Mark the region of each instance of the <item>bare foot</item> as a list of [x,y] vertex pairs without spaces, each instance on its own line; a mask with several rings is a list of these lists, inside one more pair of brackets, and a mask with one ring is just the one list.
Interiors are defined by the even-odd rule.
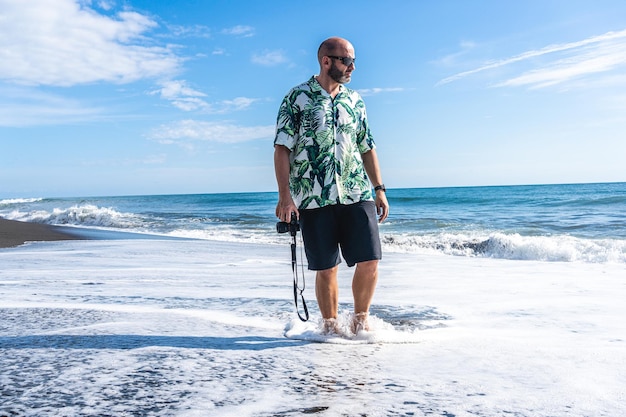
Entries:
[[338,323],[336,318],[331,318],[329,319],[323,319],[322,326],[322,334],[327,335],[340,335],[340,331]]
[[356,336],[361,330],[368,331],[370,330],[368,320],[369,312],[360,312],[358,313],[354,313],[351,328],[352,331]]

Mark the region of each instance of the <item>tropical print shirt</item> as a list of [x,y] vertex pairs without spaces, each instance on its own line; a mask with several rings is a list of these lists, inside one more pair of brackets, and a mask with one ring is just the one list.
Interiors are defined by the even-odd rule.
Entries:
[[339,93],[333,98],[321,86],[313,76],[308,81],[290,90],[281,103],[278,116],[274,144],[286,146],[290,151],[290,190],[295,203],[301,209],[310,209],[335,204],[349,204],[373,199],[370,183],[365,171],[361,154],[376,148],[368,125],[365,105],[360,95],[355,91],[341,85]]

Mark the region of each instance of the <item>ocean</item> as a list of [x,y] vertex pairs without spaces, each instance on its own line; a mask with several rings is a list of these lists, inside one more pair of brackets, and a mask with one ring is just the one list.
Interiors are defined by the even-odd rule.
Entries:
[[[289,237],[275,233],[275,193],[63,198],[0,199],[0,217],[61,225],[97,239],[27,243],[18,247],[0,249],[0,417],[121,417],[293,417],[307,415],[323,417],[426,417],[610,417],[626,415],[626,188],[625,183],[607,184],[401,189],[388,190],[392,215],[381,227],[384,253],[371,312],[371,332],[344,338],[321,337],[312,271],[302,270],[303,295],[312,316],[308,322],[299,321],[294,307]],[[340,325],[347,326],[352,308],[351,279],[354,269],[342,264],[339,269]]]
[[[520,260],[603,262],[626,262],[626,183],[585,184],[397,189],[388,190],[391,213],[388,221],[381,225],[381,237],[385,250],[420,253],[437,252],[454,256],[487,257]],[[274,212],[277,193],[210,194],[146,196],[0,199],[0,216],[8,219],[67,226],[91,230],[121,231],[166,236],[224,241],[281,244],[286,240],[276,233]]]

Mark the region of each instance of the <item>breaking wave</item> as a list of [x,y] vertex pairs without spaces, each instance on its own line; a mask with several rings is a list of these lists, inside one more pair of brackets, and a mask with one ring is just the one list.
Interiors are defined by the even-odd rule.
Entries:
[[[45,224],[141,233],[172,237],[237,242],[289,245],[289,236],[277,234],[272,210],[266,209],[271,196],[241,195],[238,200],[231,196],[168,196],[86,199],[77,200],[29,198],[0,200],[0,216],[6,219]],[[573,227],[542,225],[532,214],[521,223],[534,234],[527,234],[495,228],[487,228],[472,217],[456,226],[450,220],[446,224],[446,231],[436,230],[440,225],[402,223],[394,229],[392,224],[381,229],[384,251],[436,254],[455,256],[534,261],[602,263],[626,263],[626,241],[619,232],[607,233],[607,230],[619,230],[624,220],[617,215],[604,219],[604,229],[595,225],[600,222],[579,218],[580,227],[592,225],[598,230],[571,236]],[[297,245],[301,245],[300,234]],[[415,218],[424,219],[416,214]]]
[[517,234],[494,233],[484,237],[459,234],[418,235],[383,235],[382,240],[383,244],[387,250],[405,252],[434,252],[457,256],[482,257],[515,260],[527,260],[561,262],[579,262],[600,263],[611,262],[626,263],[626,241],[611,239],[582,239],[566,235],[554,236],[524,236]]
[[43,201],[43,198],[15,198],[13,199],[6,199],[0,200],[0,206],[6,206],[22,204],[28,203],[32,203],[36,202]]
[[64,225],[113,228],[118,229],[127,229],[140,228],[143,224],[141,217],[135,214],[119,212],[111,208],[107,208],[89,205],[75,205],[64,209],[56,208],[51,211],[41,210],[36,210],[27,212],[13,211],[4,215],[5,219],[53,225]]

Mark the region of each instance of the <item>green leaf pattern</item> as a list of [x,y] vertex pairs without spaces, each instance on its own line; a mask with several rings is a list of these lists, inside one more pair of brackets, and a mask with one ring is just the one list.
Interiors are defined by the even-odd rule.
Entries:
[[363,165],[361,154],[370,151],[376,147],[368,125],[364,102],[358,93],[342,85],[334,100],[320,85],[314,77],[306,82],[292,89],[283,99],[279,111],[274,145],[285,145],[291,152],[290,190],[296,204],[302,209],[317,208],[332,204],[349,204],[365,200],[372,200],[371,186]]

